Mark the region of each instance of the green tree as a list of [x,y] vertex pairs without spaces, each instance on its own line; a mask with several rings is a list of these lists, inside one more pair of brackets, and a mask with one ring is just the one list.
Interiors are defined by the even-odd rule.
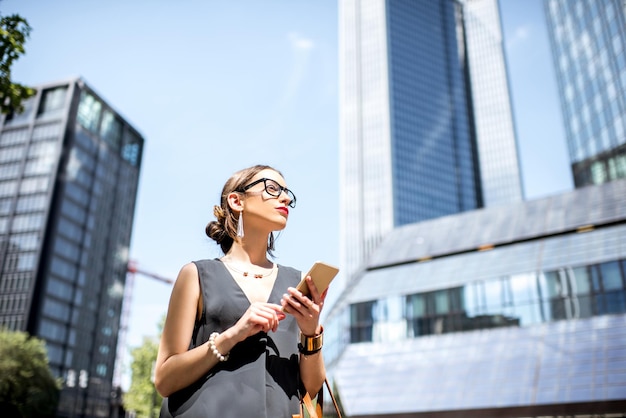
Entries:
[[12,112],[23,112],[23,101],[27,99],[35,94],[35,90],[20,84],[11,82],[11,68],[13,64],[21,55],[25,54],[24,44],[30,35],[31,28],[26,19],[16,14],[8,16],[0,16],[0,112],[4,114]]
[[123,398],[124,408],[128,411],[135,411],[138,417],[158,417],[161,404],[162,398],[156,391],[153,381],[153,370],[157,355],[158,349],[158,341],[154,338],[145,337],[142,345],[131,350],[132,361],[131,366],[132,375],[130,388]]
[[12,417],[54,417],[60,394],[60,382],[54,378],[48,366],[48,359],[44,341],[23,332],[17,332],[0,329],[0,411],[3,411],[3,416]]

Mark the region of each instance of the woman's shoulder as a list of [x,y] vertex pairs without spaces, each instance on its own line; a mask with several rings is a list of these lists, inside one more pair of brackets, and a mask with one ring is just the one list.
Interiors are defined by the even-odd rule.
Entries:
[[195,260],[191,262],[191,264],[195,264],[196,266],[203,265],[209,265],[220,264],[222,263],[220,259],[216,258],[212,259],[205,259]]
[[276,263],[279,271],[282,271],[290,275],[301,277],[301,271],[295,268]]

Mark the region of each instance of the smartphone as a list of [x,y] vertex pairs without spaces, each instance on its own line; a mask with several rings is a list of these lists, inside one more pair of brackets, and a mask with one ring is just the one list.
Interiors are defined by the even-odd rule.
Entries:
[[310,297],[310,292],[307,284],[305,278],[310,275],[320,295],[327,289],[331,282],[337,274],[339,270],[338,268],[320,261],[316,261],[297,286],[296,289],[303,293],[305,296]]

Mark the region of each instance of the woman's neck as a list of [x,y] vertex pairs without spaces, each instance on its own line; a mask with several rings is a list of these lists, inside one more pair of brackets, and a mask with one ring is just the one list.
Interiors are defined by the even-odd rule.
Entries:
[[274,264],[267,259],[267,245],[265,240],[264,245],[250,245],[244,237],[243,243],[239,242],[234,242],[229,252],[225,255],[224,260],[242,263],[247,263],[266,268],[271,268]]

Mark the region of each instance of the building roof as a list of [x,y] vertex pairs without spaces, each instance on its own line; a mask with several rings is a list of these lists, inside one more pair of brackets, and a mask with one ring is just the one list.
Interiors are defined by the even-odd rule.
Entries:
[[626,220],[626,180],[617,180],[602,185],[586,187],[540,199],[471,211],[399,227],[389,233],[367,262],[367,269],[379,268],[390,265],[410,262],[512,243],[576,231],[591,225],[599,226]]
[[[471,411],[524,408],[534,407],[535,412],[555,404],[567,404],[620,401],[623,409],[626,390],[626,315],[609,315],[595,318],[548,323],[524,328],[513,327],[430,336],[394,342],[350,344],[333,369],[333,377],[345,414],[350,417],[389,416],[408,417],[431,413],[438,417],[445,416],[446,411]],[[485,412],[457,416],[507,416],[507,414],[489,415]]]

